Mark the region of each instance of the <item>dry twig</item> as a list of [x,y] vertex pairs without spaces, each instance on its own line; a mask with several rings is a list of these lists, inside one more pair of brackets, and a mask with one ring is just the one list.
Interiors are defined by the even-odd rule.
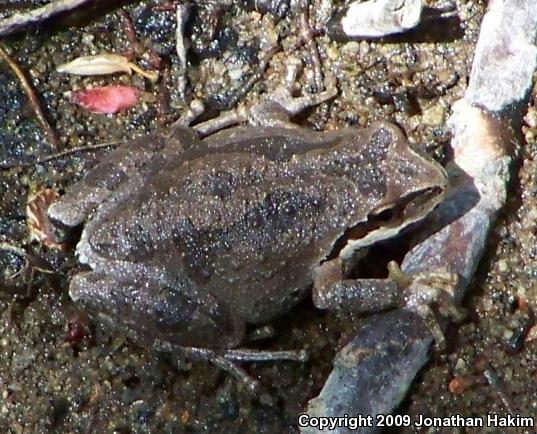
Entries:
[[0,43],[0,58],[6,62],[19,80],[23,89],[27,95],[30,103],[40,124],[53,147],[57,148],[59,143],[55,130],[53,128],[47,120],[41,106],[37,95],[33,87],[20,67],[14,59],[10,57],[4,45]]
[[301,10],[299,16],[299,32],[301,41],[305,45],[309,52],[310,59],[312,63],[314,76],[313,75],[315,90],[320,92],[324,87],[323,80],[322,67],[318,47],[315,41],[314,31],[311,27],[310,22],[309,5],[309,1],[302,0],[300,5]]
[[127,39],[130,45],[130,47],[136,56],[140,58],[144,58],[154,69],[160,69],[162,60],[159,54],[149,47],[144,46],[138,39],[136,34],[136,30],[129,14],[124,10],[120,8],[118,15]]
[[93,151],[117,146],[120,142],[118,141],[112,141],[93,145],[89,145],[77,147],[62,151],[42,158],[27,162],[23,163],[17,163],[1,166],[0,165],[0,170],[7,170],[11,169],[15,167],[28,167],[46,163],[51,161],[65,157],[76,153],[83,152],[91,152]]
[[112,141],[93,145],[89,145],[72,148],[61,152],[50,155],[41,159],[36,160],[32,162],[26,163],[23,165],[26,166],[41,164],[80,152],[89,152],[116,146],[121,142],[117,141]]
[[32,24],[40,23],[53,16],[63,12],[69,11],[91,1],[92,0],[58,0],[44,6],[25,12],[13,14],[14,15],[0,21],[0,36],[3,36],[14,33]]

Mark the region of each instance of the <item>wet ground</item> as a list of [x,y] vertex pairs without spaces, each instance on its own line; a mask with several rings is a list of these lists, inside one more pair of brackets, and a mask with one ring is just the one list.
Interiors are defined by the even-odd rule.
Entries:
[[[61,141],[57,150],[50,147],[17,80],[5,63],[0,62],[0,164],[11,169],[0,171],[0,239],[46,261],[55,274],[35,272],[28,285],[10,277],[24,265],[16,253],[0,253],[1,276],[0,299],[0,432],[29,433],[62,432],[176,433],[193,432],[296,433],[297,416],[321,388],[339,339],[349,327],[349,318],[320,313],[306,301],[276,323],[276,336],[255,346],[273,349],[307,348],[312,355],[308,363],[248,364],[245,369],[264,386],[258,398],[251,398],[232,377],[208,364],[193,362],[150,350],[148,345],[136,344],[90,320],[67,296],[68,280],[79,269],[72,252],[63,253],[29,240],[25,209],[28,196],[47,187],[61,192],[106,154],[106,150],[79,153],[41,164],[21,165],[65,149],[130,138],[160,129],[182,113],[192,97],[203,99],[209,108],[207,118],[229,105],[274,43],[279,47],[265,71],[240,103],[250,104],[282,83],[290,55],[305,59],[300,83],[304,92],[314,92],[312,57],[307,45],[299,40],[297,11],[288,11],[284,18],[246,8],[248,1],[228,1],[223,8],[204,4],[194,9],[186,32],[191,40],[186,90],[181,92],[181,70],[175,51],[175,13],[150,7],[155,3],[133,2],[124,8],[132,18],[142,49],[137,63],[150,70],[147,53],[154,50],[168,67],[160,86],[136,75],[82,77],[59,74],[55,67],[78,56],[106,52],[126,54],[136,51],[126,37],[125,24],[111,5],[107,11],[89,10],[55,20],[35,31],[4,39],[12,55],[29,76]],[[537,330],[528,332],[537,303],[536,266],[537,203],[536,194],[537,117],[531,107],[519,164],[514,170],[509,203],[491,235],[486,255],[464,302],[469,316],[460,326],[450,326],[448,351],[435,355],[418,377],[399,411],[404,414],[446,416],[512,412],[527,415],[537,415],[537,390],[534,386],[537,362]],[[377,119],[389,119],[401,125],[417,148],[444,162],[449,136],[445,123],[453,102],[462,97],[485,4],[474,1],[457,2],[460,21],[429,22],[419,31],[387,41],[336,41],[322,33],[316,38],[324,73],[330,72],[338,79],[338,97],[310,111],[298,121],[320,130],[369,123]],[[131,85],[143,90],[142,100],[136,107],[115,115],[91,114],[70,103],[67,91],[115,83]],[[311,22],[322,22],[325,2],[313,1]],[[492,373],[497,381],[486,380],[483,372]]]

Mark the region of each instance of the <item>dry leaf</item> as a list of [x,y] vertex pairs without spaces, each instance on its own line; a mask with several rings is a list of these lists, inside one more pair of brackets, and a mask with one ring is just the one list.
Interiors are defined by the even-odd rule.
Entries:
[[141,91],[136,88],[128,86],[107,86],[71,92],[71,101],[94,113],[115,113],[121,110],[129,108],[135,105],[138,101]]
[[78,58],[70,62],[60,65],[56,70],[61,73],[67,73],[81,75],[100,75],[111,74],[119,72],[124,72],[130,74],[134,71],[154,82],[158,77],[158,73],[153,71],[145,71],[135,64],[129,61],[127,57],[113,54],[99,54],[101,55],[83,56]]
[[48,207],[59,198],[59,194],[51,189],[43,189],[29,197],[26,208],[26,219],[30,235],[30,239],[41,242],[47,247],[61,250],[65,250],[69,247],[67,243],[59,243],[55,241],[54,231],[54,227],[47,214]]

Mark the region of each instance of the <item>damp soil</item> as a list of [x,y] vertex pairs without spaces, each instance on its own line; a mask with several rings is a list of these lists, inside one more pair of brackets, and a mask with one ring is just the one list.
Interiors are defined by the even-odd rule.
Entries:
[[[148,433],[210,432],[215,433],[297,433],[297,417],[321,388],[341,339],[351,330],[352,318],[318,311],[307,300],[276,321],[274,337],[253,345],[260,349],[309,349],[310,361],[244,364],[246,371],[263,385],[260,393],[253,398],[235,378],[207,363],[193,362],[126,338],[124,332],[106,329],[85,315],[68,297],[68,280],[80,269],[72,251],[62,252],[30,240],[26,219],[27,197],[46,188],[62,193],[107,153],[107,149],[80,153],[40,164],[25,164],[62,150],[131,138],[163,129],[183,113],[193,98],[202,99],[208,108],[205,118],[214,116],[238,99],[240,104],[250,105],[285,81],[285,67],[291,57],[303,58],[304,68],[298,80],[303,92],[315,92],[311,51],[299,38],[297,11],[280,6],[289,2],[258,2],[273,7],[273,13],[253,9],[249,1],[231,1],[194,3],[185,33],[191,41],[187,54],[186,82],[175,49],[175,12],[152,7],[160,2],[124,2],[120,5],[132,19],[142,50],[138,52],[138,65],[151,70],[147,52],[156,52],[167,66],[160,82],[153,83],[135,74],[83,77],[57,73],[56,66],[80,56],[105,52],[130,55],[134,52],[116,5],[107,4],[106,9],[92,8],[64,16],[3,41],[31,80],[60,141],[58,149],[51,147],[36,121],[21,86],[9,68],[0,61],[0,165],[11,168],[0,171],[0,241],[25,250],[32,260],[45,261],[52,274],[37,270],[24,281],[19,273],[25,262],[16,252],[0,252],[0,433],[91,432]],[[468,315],[460,325],[449,326],[447,350],[432,356],[429,364],[420,372],[398,412],[402,414],[444,416],[515,412],[524,415],[537,415],[537,390],[534,386],[537,362],[537,330],[531,328],[537,303],[536,266],[537,203],[536,196],[537,117],[532,104],[518,164],[514,169],[509,201],[490,237],[485,256],[463,303]],[[459,20],[430,22],[417,31],[384,41],[337,41],[322,31],[327,1],[312,1],[310,21],[321,30],[315,40],[319,49],[322,72],[336,77],[340,93],[331,101],[312,109],[296,121],[310,128],[321,130],[364,125],[383,118],[400,124],[415,147],[444,163],[450,136],[445,123],[453,103],[464,94],[485,1],[457,1]],[[110,84],[132,85],[143,91],[141,101],[134,107],[114,115],[91,114],[71,103],[69,91]],[[275,43],[279,47],[265,71],[243,97],[241,89],[257,71],[256,67]],[[0,17],[44,2],[12,2],[0,12]],[[487,381],[483,372],[491,373],[498,381]],[[407,429],[401,432],[431,432]]]

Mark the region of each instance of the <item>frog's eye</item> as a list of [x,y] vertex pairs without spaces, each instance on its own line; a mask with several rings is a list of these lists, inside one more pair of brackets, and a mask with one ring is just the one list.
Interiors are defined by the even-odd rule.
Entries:
[[387,227],[393,227],[402,224],[402,222],[410,222],[418,219],[431,210],[431,205],[437,202],[433,200],[442,193],[442,189],[438,187],[427,187],[408,194],[402,197],[396,202],[384,204],[371,211],[368,216],[368,223],[378,227],[382,226]]
[[370,213],[368,221],[372,223],[384,223],[389,222],[393,220],[396,214],[395,205],[390,205],[392,206],[382,208],[374,211]]
[[443,191],[440,187],[428,187],[410,195],[404,206],[402,219],[407,220],[416,220],[422,217],[430,211],[432,206],[437,203],[442,195]]

